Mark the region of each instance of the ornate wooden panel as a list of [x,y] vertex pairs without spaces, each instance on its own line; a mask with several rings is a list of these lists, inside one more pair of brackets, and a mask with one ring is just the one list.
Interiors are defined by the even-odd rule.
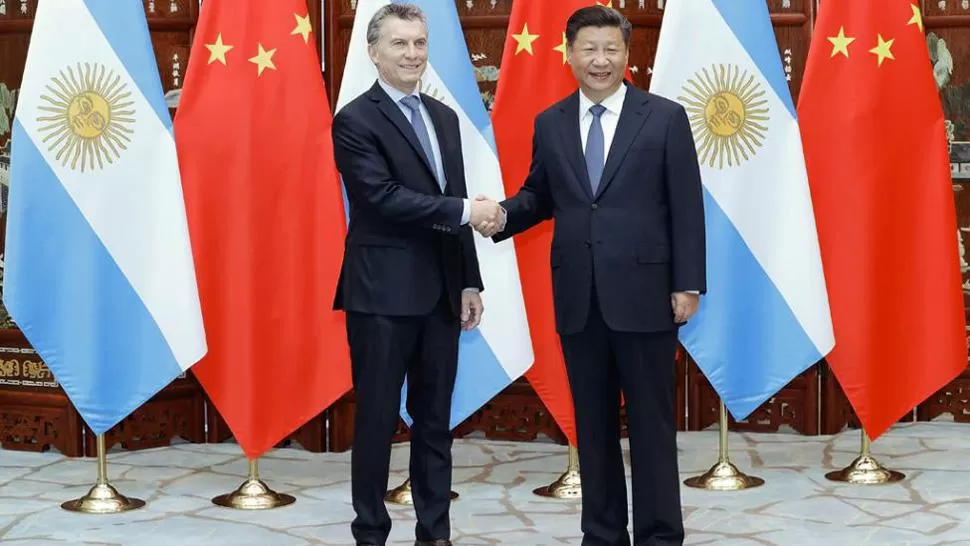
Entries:
[[[456,0],[457,7],[484,102],[490,111],[500,71],[500,65],[512,2],[508,0]],[[487,437],[526,439],[534,437],[541,431],[554,438],[561,437],[561,432],[545,425],[548,414],[526,381],[520,381],[502,393],[455,431],[459,436],[477,430],[485,431]],[[815,434],[818,430],[818,400],[817,371],[812,371],[796,380],[746,422],[737,424],[737,428],[749,430],[775,430],[786,424],[804,433]],[[809,47],[814,9],[813,0],[770,0],[769,5],[779,44],[779,53],[796,97]],[[661,0],[614,0],[613,5],[625,14],[633,24],[630,65],[634,84],[648,89],[665,2]],[[336,97],[342,76],[354,17],[355,0],[336,0],[329,3],[325,15],[327,32],[326,79],[331,96]],[[713,423],[717,418],[717,398],[695,367],[689,368],[684,359],[678,362],[678,429],[688,428],[688,418],[697,428],[710,419],[713,410]],[[353,398],[351,394],[338,403],[331,412],[331,449],[342,450],[350,446],[352,433]],[[407,432],[402,423],[396,440],[406,439]]]
[[[177,379],[105,434],[106,449],[116,444],[127,450],[145,449],[170,445],[176,437],[195,443],[202,443],[206,442],[205,425],[205,399],[196,379],[189,374]],[[85,426],[85,451],[88,456],[96,456],[96,437],[90,429]]]
[[[798,376],[744,420],[737,421],[729,414],[729,429],[739,431],[762,432],[796,431],[802,434],[811,435],[818,434],[818,391],[819,365],[810,368]],[[688,371],[688,430],[705,430],[718,422],[719,416],[720,400],[710,383],[693,361],[689,361]]]
[[37,354],[15,330],[0,331],[0,446],[6,449],[33,451],[44,451],[53,447],[63,454],[72,457],[83,455],[82,436],[82,421],[65,394]]
[[[0,370],[0,442],[9,449],[45,449],[51,445],[69,456],[82,456],[85,450],[82,442],[85,426],[48,370],[31,350],[32,359],[19,364],[6,353],[0,352],[4,369]],[[205,441],[204,402],[200,388],[193,378],[176,381],[105,435],[109,445],[119,442],[126,450],[166,445],[176,436],[198,442]],[[37,1],[0,0],[0,146],[0,203],[0,247],[4,239],[9,166],[10,130],[15,101],[18,94]],[[191,31],[198,16],[198,0],[144,0],[163,87],[167,93],[180,87],[187,63]],[[0,337],[26,348],[27,344],[0,304]],[[48,379],[26,378],[12,379],[18,365],[20,374],[31,373]],[[87,432],[87,454],[94,454],[94,435]]]

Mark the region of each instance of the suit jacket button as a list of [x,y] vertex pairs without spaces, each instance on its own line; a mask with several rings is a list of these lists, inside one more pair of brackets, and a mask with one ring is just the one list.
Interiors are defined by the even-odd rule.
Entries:
[[597,203],[593,203],[591,206],[592,211],[593,210],[597,210],[598,209],[598,205]]
[[587,248],[591,248],[592,245],[590,241],[586,240],[585,243],[584,243]]

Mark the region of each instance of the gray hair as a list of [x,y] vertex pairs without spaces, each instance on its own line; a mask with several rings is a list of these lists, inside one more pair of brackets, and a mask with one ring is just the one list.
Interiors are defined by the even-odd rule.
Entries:
[[407,21],[420,21],[427,29],[427,19],[423,11],[417,6],[413,4],[401,3],[390,3],[379,8],[375,13],[368,24],[366,36],[368,46],[373,46],[379,41],[382,26],[385,20],[390,17],[394,17]]

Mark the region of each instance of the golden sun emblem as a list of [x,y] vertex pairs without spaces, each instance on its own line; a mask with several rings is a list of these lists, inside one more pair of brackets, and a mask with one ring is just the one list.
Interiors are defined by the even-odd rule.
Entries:
[[46,133],[43,143],[49,143],[48,151],[57,150],[56,159],[73,170],[86,170],[103,169],[105,161],[111,163],[126,149],[133,131],[129,126],[134,122],[133,101],[127,100],[131,95],[121,77],[108,70],[103,65],[84,63],[83,69],[80,63],[75,68],[67,67],[67,74],[62,70],[52,80],[52,85],[45,86],[52,95],[41,95],[46,104],[38,109],[52,115],[39,117],[38,121],[47,124],[40,127],[40,133]]
[[754,77],[734,65],[712,65],[710,71],[706,68],[689,80],[682,90],[688,95],[677,97],[683,103],[688,114],[702,164],[723,169],[726,161],[728,166],[738,166],[756,153],[756,149],[762,146],[767,128],[764,123],[769,119],[764,90]]

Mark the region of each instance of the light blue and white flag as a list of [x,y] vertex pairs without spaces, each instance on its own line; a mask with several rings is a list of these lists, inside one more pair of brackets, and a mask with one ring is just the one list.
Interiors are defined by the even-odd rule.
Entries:
[[649,90],[683,104],[689,116],[701,166],[707,234],[708,293],[702,297],[699,311],[681,331],[680,339],[736,419],[742,419],[830,351],[835,344],[797,118],[765,2],[739,2],[735,0],[673,0],[667,3]]
[[[475,240],[485,291],[482,296],[486,310],[479,328],[461,333],[457,378],[452,403],[451,428],[457,426],[525,372],[532,365],[534,358],[514,247],[510,240],[495,244],[475,233]],[[496,152],[491,122],[483,103],[454,3],[437,0],[411,0],[427,15],[429,31],[429,62],[420,89],[451,107],[459,117],[467,189],[470,196],[483,194],[497,200],[504,198],[505,193]],[[357,6],[347,60],[337,102],[337,110],[370,88],[377,79],[377,71],[367,54],[366,27],[373,14],[382,6],[393,2],[386,0],[360,0]],[[410,421],[402,396],[401,413],[406,422]]]
[[13,131],[3,300],[13,319],[52,372],[93,432],[104,433],[204,356],[206,346],[175,145],[141,0],[41,0],[36,14]]

